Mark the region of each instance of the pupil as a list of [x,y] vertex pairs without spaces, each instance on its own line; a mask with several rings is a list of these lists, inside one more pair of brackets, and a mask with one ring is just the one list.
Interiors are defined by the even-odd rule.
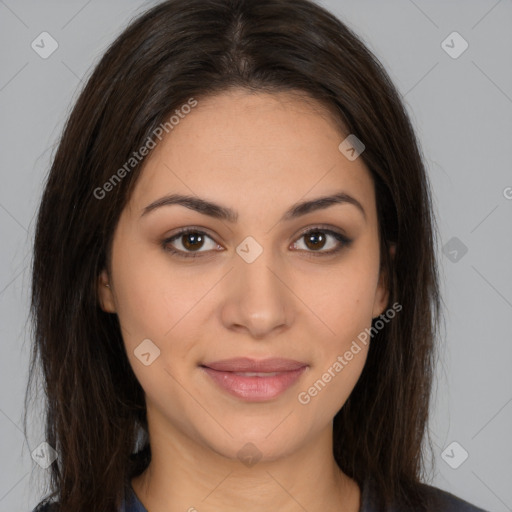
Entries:
[[314,244],[317,244],[323,242],[325,242],[325,238],[323,234],[320,232],[314,232],[308,235],[306,243],[309,247],[310,246],[309,242],[313,239],[313,247],[310,247],[311,248],[315,249],[320,248]]
[[[197,243],[201,244],[202,240],[202,235],[197,233],[191,233],[184,235],[185,243],[182,244],[188,249],[196,249],[198,248]],[[192,240],[190,244],[189,240]]]

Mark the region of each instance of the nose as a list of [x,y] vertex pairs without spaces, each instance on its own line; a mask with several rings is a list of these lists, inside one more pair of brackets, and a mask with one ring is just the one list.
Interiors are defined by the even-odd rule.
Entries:
[[258,258],[250,263],[237,256],[234,262],[234,267],[230,274],[225,291],[221,314],[222,322],[227,329],[248,333],[251,337],[261,340],[291,327],[295,315],[294,309],[297,299],[287,286],[287,274],[278,264],[277,260],[271,258],[271,251],[264,251]]

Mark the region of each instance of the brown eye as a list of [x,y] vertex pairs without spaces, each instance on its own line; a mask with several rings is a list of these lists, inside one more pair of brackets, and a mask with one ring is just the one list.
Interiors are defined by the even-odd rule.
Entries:
[[[331,255],[340,251],[345,247],[348,247],[352,242],[352,240],[337,232],[327,229],[321,229],[318,227],[309,230],[303,233],[298,240],[304,239],[304,244],[306,247],[305,252],[311,253],[311,255],[316,256]],[[296,241],[294,244],[295,248],[302,249]],[[328,245],[327,250],[322,250]]]
[[326,242],[326,238],[324,234],[320,231],[312,231],[304,235],[306,242],[306,244],[310,249],[315,250],[322,249]]
[[[162,245],[163,249],[173,254],[184,257],[194,257],[201,256],[218,246],[208,234],[196,229],[184,229],[173,236],[162,241]],[[210,239],[210,248],[207,243]],[[202,250],[205,246],[206,243],[206,250]]]
[[[206,233],[197,229],[185,228],[173,236],[162,241],[161,245],[164,250],[179,257],[186,258],[194,258],[202,256],[211,256],[212,249],[217,251],[220,246]],[[327,229],[323,229],[317,227],[305,232],[300,236],[298,240],[304,239],[305,243],[305,249],[297,246],[301,245],[296,241],[293,245],[296,250],[297,248],[311,256],[328,256],[338,252],[352,243],[352,240],[337,232]],[[207,246],[208,241],[210,241],[211,247]],[[327,247],[328,250],[323,250]]]
[[182,240],[182,245],[188,250],[196,250],[202,247],[204,243],[204,238],[202,234],[198,232],[188,232],[188,233],[180,235]]

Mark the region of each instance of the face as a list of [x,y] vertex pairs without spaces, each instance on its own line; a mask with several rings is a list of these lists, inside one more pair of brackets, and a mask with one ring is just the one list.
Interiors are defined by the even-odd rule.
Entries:
[[[263,459],[272,460],[302,449],[332,427],[332,420],[353,390],[364,366],[369,345],[357,338],[387,306],[387,293],[379,267],[379,240],[375,196],[371,177],[361,158],[350,161],[337,148],[345,137],[318,104],[289,94],[251,94],[237,90],[201,100],[150,154],[113,237],[111,273],[102,272],[99,282],[101,308],[118,315],[128,357],[145,394],[150,428],[181,439],[234,460],[252,442]],[[177,194],[214,203],[218,208],[200,208],[160,199]],[[298,204],[338,194],[345,200],[296,208]],[[228,209],[232,216],[219,216]]]

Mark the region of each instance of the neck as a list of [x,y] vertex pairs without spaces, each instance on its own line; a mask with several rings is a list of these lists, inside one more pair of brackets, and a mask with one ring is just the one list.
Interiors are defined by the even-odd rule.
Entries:
[[239,460],[229,459],[200,444],[178,431],[166,432],[150,431],[152,458],[150,465],[142,474],[132,480],[132,486],[139,499],[149,512],[207,512],[211,511],[238,512],[242,504],[244,512],[257,512],[265,509],[286,512],[305,510],[309,512],[359,512],[361,493],[356,482],[341,471],[334,460],[332,449],[332,426],[300,450],[274,460],[261,460],[252,465],[246,465]]

